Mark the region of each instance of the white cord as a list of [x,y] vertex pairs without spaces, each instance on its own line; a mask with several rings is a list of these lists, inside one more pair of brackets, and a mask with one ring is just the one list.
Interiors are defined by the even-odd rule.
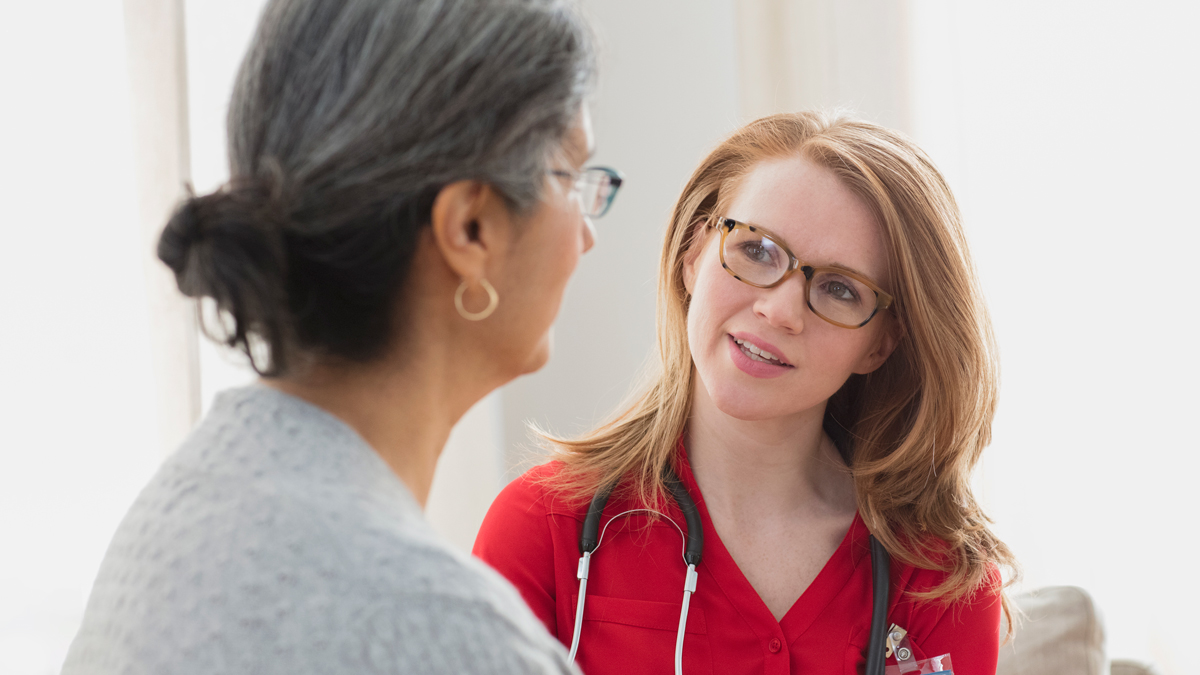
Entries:
[[[676,522],[665,515],[652,509],[629,509],[609,518],[600,532],[600,538],[596,543],[596,548],[583,554],[579,561],[579,569],[574,573],[579,582],[579,598],[575,603],[575,629],[571,638],[571,663],[575,663],[575,656],[579,651],[579,633],[583,626],[583,605],[587,595],[588,570],[591,566],[592,554],[600,550],[600,544],[604,544],[604,534],[615,519],[635,513],[652,513],[674,526],[683,542],[679,555],[687,565],[687,538]],[[687,575],[683,582],[683,608],[679,616],[679,632],[675,640],[675,675],[683,675],[683,636],[687,623],[688,606],[692,600],[692,593],[696,593],[696,565],[688,565]]]
[[677,632],[677,638],[675,654],[675,675],[682,675],[682,654],[688,611],[691,597],[695,590],[698,576],[693,565],[689,564],[686,578],[680,620]]
[[590,557],[593,552],[585,552],[580,559],[577,573],[580,583],[572,642],[569,655],[569,659],[573,663],[575,659],[579,646],[586,593],[586,588],[590,564]]

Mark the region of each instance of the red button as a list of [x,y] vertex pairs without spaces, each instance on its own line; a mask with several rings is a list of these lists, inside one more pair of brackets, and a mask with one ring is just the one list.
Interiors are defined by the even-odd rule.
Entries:
[[777,653],[781,650],[782,646],[782,642],[777,638],[773,638],[768,644],[768,648],[771,653]]

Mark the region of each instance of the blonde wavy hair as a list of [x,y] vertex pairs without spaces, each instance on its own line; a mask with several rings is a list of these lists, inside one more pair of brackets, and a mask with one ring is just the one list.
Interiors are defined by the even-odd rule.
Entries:
[[[849,432],[850,448],[845,448],[857,493],[858,511],[869,529],[895,559],[920,568],[946,570],[946,581],[920,598],[951,603],[984,588],[1004,591],[995,567],[1007,572],[1011,582],[1019,572],[1013,554],[995,535],[971,490],[969,476],[990,438],[998,387],[997,357],[990,321],[973,267],[956,202],[931,160],[905,136],[873,124],[814,111],[764,117],[734,132],[705,158],[683,189],[667,229],[660,271],[657,320],[659,366],[618,414],[594,430],[573,440],[542,433],[553,457],[566,465],[552,480],[552,487],[571,501],[587,501],[603,485],[616,484],[651,507],[665,503],[664,468],[676,463],[676,448],[688,422],[696,376],[685,328],[690,299],[684,285],[683,268],[687,251],[713,216],[723,214],[749,170],[764,160],[799,155],[831,171],[871,208],[884,233],[891,275],[886,284],[896,298],[890,310],[904,336],[884,365],[868,375],[854,375],[828,402],[826,415]],[[1013,617],[1008,598],[1001,593],[1010,635]]]

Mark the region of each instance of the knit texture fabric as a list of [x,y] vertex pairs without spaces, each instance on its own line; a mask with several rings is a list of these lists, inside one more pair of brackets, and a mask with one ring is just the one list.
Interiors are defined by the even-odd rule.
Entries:
[[221,394],[210,413],[177,452],[167,460],[130,509],[110,544],[64,667],[63,674],[368,673],[576,673],[560,644],[545,632],[512,586],[480,561],[450,548],[430,529],[410,491],[355,431],[325,411],[261,384]]

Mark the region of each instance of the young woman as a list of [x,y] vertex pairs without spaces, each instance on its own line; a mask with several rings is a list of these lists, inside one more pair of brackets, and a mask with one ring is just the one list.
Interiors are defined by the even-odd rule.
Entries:
[[[895,644],[887,663],[975,675],[995,672],[1002,614],[1008,613],[999,570],[1015,563],[972,497],[967,477],[989,440],[998,379],[991,331],[952,194],[928,158],[905,137],[872,124],[802,112],[763,118],[734,133],[705,159],[682,192],[667,233],[660,275],[659,346],[662,368],[622,414],[581,439],[553,439],[554,461],[530,471],[501,492],[481,528],[474,551],[513,582],[550,631],[573,648],[585,674],[669,672],[674,654],[686,673],[862,672],[873,616],[871,534],[891,555],[886,624]],[[613,488],[596,529],[583,532],[593,496]],[[691,580],[692,531],[703,528],[702,557]],[[685,616],[680,608],[685,582],[695,588]],[[670,496],[680,485],[694,508]],[[689,528],[680,504],[700,517]],[[586,600],[581,624],[575,623],[581,594]],[[579,553],[600,542],[582,564]]]
[[618,184],[610,170],[583,168],[593,144],[584,101],[595,69],[589,32],[570,0],[271,0],[239,73],[229,115],[231,182],[220,190],[185,200],[166,226],[157,250],[187,296],[210,298],[223,312],[224,342],[245,351],[264,378],[256,385],[222,394],[190,438],[171,456],[132,506],[106,555],[63,673],[445,673],[572,673],[565,650],[543,630],[512,587],[484,565],[442,543],[421,517],[438,457],[452,427],[471,405],[505,382],[541,367],[548,357],[550,327],[575,264],[594,242],[589,218],[603,214]]

